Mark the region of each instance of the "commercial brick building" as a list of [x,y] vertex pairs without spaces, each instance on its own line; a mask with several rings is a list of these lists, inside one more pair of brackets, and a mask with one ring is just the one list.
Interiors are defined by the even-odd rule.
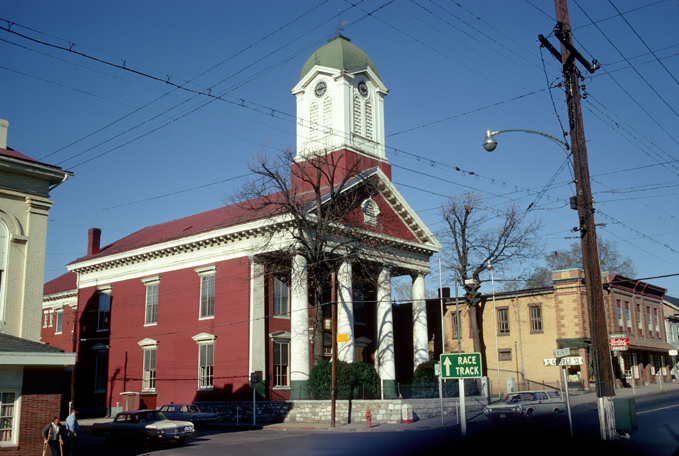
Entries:
[[[503,393],[514,384],[515,390],[532,388],[557,387],[562,379],[561,368],[543,361],[554,357],[553,349],[570,347],[572,356],[581,356],[585,364],[570,366],[567,371],[567,378],[572,388],[594,388],[593,353],[583,273],[580,269],[553,271],[553,287],[497,293],[493,304],[492,295],[483,295],[480,310],[483,341],[483,360],[493,393],[498,393],[498,382]],[[674,348],[667,342],[664,328],[663,301],[665,290],[647,283],[630,279],[614,274],[602,276],[609,335],[624,333],[631,340],[627,351],[611,351],[606,346],[601,354],[604,368],[613,369],[618,387],[626,387],[671,380],[669,350]],[[448,304],[446,315],[447,351],[454,352],[458,351],[455,305]],[[467,306],[460,305],[462,351],[469,352],[473,351]]]

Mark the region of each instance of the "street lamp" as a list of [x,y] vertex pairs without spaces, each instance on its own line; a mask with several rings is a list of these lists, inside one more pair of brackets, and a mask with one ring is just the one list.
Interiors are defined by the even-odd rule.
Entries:
[[[574,143],[573,154],[569,153],[570,147],[564,142],[550,135],[538,131],[518,129],[494,131],[488,130],[482,147],[489,152],[495,150],[497,143],[493,136],[504,132],[519,131],[546,137],[562,147],[572,162],[577,195],[574,199],[576,203],[574,209],[577,209],[580,223],[578,228],[580,232],[585,286],[587,290],[587,300],[589,308],[593,358],[597,379],[597,401],[601,434],[603,440],[616,439],[613,398],[615,394],[615,385],[611,366],[600,358],[600,351],[608,357],[608,331],[606,317],[606,305],[604,301],[599,260],[598,256],[594,215],[584,135],[582,131],[582,118],[577,123],[570,114],[571,132]],[[579,96],[577,92],[577,85],[575,83],[578,107],[579,111]],[[573,108],[569,100],[569,109]]]
[[507,132],[521,132],[539,135],[547,138],[558,144],[566,153],[569,158],[571,154],[569,153],[570,147],[567,143],[551,135],[539,131],[523,129],[509,129],[496,131],[486,130],[485,139],[483,143],[483,146],[486,151],[490,152],[494,151],[497,146],[497,142],[494,137],[496,135]]

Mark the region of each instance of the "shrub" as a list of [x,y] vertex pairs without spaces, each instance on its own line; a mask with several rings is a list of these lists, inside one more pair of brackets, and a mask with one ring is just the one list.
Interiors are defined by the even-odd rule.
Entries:
[[[350,399],[356,396],[360,387],[375,388],[379,386],[380,382],[379,376],[371,364],[364,363],[348,363],[338,360],[336,385],[337,391],[337,399]],[[311,395],[313,399],[326,400],[331,398],[331,385],[332,363],[325,360],[312,368],[309,380],[309,387]]]

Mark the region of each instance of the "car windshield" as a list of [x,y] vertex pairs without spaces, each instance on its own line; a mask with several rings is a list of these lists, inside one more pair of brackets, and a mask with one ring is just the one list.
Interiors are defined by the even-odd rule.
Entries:
[[163,413],[159,411],[150,411],[146,412],[141,412],[136,415],[138,421],[143,423],[144,422],[152,422],[156,421],[167,420],[167,419]]
[[505,403],[515,403],[523,401],[527,401],[532,400],[532,394],[528,393],[520,393],[516,394],[508,394],[505,399]]

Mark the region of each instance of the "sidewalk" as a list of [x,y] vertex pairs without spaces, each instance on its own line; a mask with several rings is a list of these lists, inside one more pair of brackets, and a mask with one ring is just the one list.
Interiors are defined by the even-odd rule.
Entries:
[[[343,424],[337,423],[333,429],[329,422],[325,423],[263,423],[253,427],[251,423],[244,423],[237,427],[235,423],[219,423],[209,426],[213,429],[236,430],[240,429],[245,430],[261,429],[271,431],[314,431],[337,432],[413,432],[457,426],[457,419],[456,415],[444,416],[443,422],[440,417],[419,420],[412,423],[380,423],[373,420],[373,427],[369,430],[365,421],[355,423]],[[663,383],[661,391],[659,384],[655,384],[634,388],[623,388],[616,390],[616,397],[635,397],[679,391],[679,382]],[[596,403],[597,398],[595,392],[571,391],[570,400],[572,407]],[[112,418],[103,418],[79,419],[80,426],[90,426],[94,423],[109,422]],[[467,415],[468,422],[475,420],[485,420],[483,414],[477,411],[473,412],[469,411]]]

